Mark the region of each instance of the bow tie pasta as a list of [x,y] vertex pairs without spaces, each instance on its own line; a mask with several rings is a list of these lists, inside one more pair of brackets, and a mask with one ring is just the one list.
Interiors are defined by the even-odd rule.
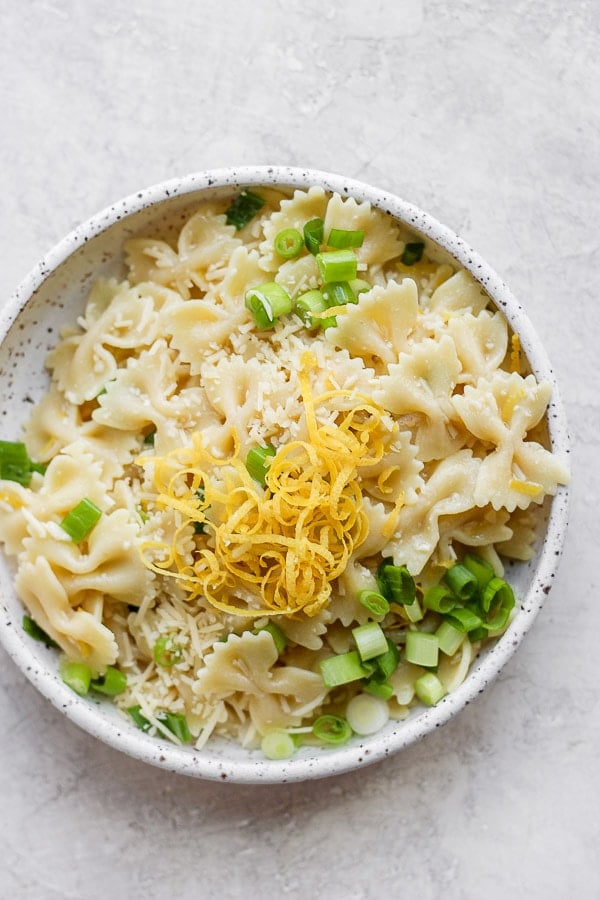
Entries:
[[17,565],[16,583],[29,633],[57,647],[63,679],[76,691],[108,694],[142,730],[201,747],[213,736],[231,739],[276,759],[293,754],[298,743],[334,744],[379,728],[389,718],[404,718],[417,703],[435,704],[464,680],[481,644],[495,639],[509,625],[515,598],[503,576],[505,559],[530,559],[544,503],[569,476],[545,444],[543,425],[551,388],[528,373],[515,336],[473,276],[428,252],[403,226],[370,205],[314,187],[306,191],[244,190],[231,204],[212,202],[196,210],[173,240],[163,234],[136,235],[124,246],[127,280],[98,280],[82,313],[46,359],[52,382],[27,423],[23,442],[0,441],[0,538]]

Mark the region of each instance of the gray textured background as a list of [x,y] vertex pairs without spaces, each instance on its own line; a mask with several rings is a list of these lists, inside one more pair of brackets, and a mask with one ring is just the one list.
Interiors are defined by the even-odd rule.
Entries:
[[571,420],[575,472],[571,529],[556,587],[523,647],[483,698],[430,738],[382,764],[324,782],[276,787],[240,787],[187,780],[136,763],[82,733],[42,700],[0,650],[0,896],[17,900],[94,900],[102,898],[379,898],[572,898],[600,898],[600,872],[595,857],[600,836],[597,545],[599,399],[597,365],[600,314],[598,293],[600,5],[596,1],[388,0],[326,5],[315,0],[247,2],[0,0],[1,119],[0,298],[7,297],[36,260],[76,224],[123,195],[177,174],[234,163],[281,163],[339,171],[396,192],[432,213],[462,235],[503,275],[524,304],[555,365]]

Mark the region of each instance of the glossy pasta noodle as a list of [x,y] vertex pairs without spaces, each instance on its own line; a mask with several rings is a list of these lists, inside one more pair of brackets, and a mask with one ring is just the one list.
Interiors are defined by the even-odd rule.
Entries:
[[[16,588],[29,614],[70,660],[85,663],[99,680],[110,666],[125,674],[128,683],[114,701],[146,729],[201,746],[214,734],[254,747],[278,730],[315,740],[311,725],[325,713],[343,717],[351,699],[363,693],[371,670],[364,658],[362,675],[331,688],[323,674],[323,661],[356,652],[356,628],[373,621],[400,652],[378,698],[388,716],[402,719],[416,702],[415,682],[430,670],[403,652],[408,633],[435,634],[444,614],[423,605],[423,596],[465,552],[473,551],[501,577],[504,558],[529,559],[542,503],[568,476],[535,431],[547,409],[551,388],[527,373],[505,320],[470,274],[426,255],[406,253],[414,238],[379,209],[314,188],[287,195],[256,189],[265,201],[247,225],[227,224],[226,203],[205,203],[188,219],[174,244],[149,235],[126,242],[127,279],[96,282],[80,319],[65,331],[47,361],[52,383],[25,428],[29,457],[48,466],[27,484],[0,480],[0,537],[17,564]],[[332,229],[363,236],[352,250],[358,278],[350,298],[309,321],[295,313],[298,297],[327,288],[318,257],[303,246],[295,258],[283,259],[276,248],[278,234],[316,220],[323,220],[322,253]],[[367,590],[382,594],[377,569],[386,558],[413,578],[420,615],[397,603],[379,615],[358,600]],[[437,659],[436,676],[444,691],[454,690],[464,678],[483,638],[473,631]],[[248,289],[275,283],[285,289],[291,308],[263,329],[245,302]],[[85,497],[103,513],[94,528],[78,543],[66,534],[60,522]],[[265,484],[253,477],[245,462],[255,448],[268,448]],[[185,721],[185,732],[169,727],[169,714]]]

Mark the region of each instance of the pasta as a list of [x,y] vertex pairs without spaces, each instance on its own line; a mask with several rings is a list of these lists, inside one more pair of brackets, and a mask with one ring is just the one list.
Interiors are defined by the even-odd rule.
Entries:
[[[49,355],[50,389],[34,410],[23,437],[32,463],[26,477],[0,478],[0,538],[17,565],[16,588],[28,613],[69,662],[89,668],[92,685],[108,692],[108,672],[115,669],[124,676],[113,700],[144,730],[201,747],[215,735],[254,749],[273,731],[285,730],[298,741],[333,741],[322,722],[343,721],[346,704],[359,693],[375,694],[392,718],[404,718],[417,702],[433,703],[463,681],[482,641],[493,640],[507,625],[508,611],[500,621],[495,597],[507,597],[503,560],[531,558],[543,501],[569,479],[564,467],[547,448],[540,430],[551,388],[523,371],[521,358],[506,321],[469,273],[428,256],[401,225],[368,204],[313,188],[287,194],[265,189],[249,222],[229,224],[227,202],[203,204],[184,225],[174,244],[149,235],[133,238],[124,246],[127,280],[98,280],[82,314]],[[429,598],[465,560],[496,587],[475,611],[478,625],[466,626]],[[284,260],[275,246],[285,228],[301,233],[310,221],[322,229],[319,254],[303,241],[298,255]],[[100,516],[76,541],[60,525],[85,497]],[[436,643],[437,675],[404,646],[411,631]],[[322,256],[337,253],[351,274],[324,286]],[[329,667],[340,659],[356,673],[332,684]],[[451,621],[458,637],[452,648],[441,638]],[[380,643],[374,656],[361,644],[363,633]],[[410,588],[400,600],[386,574]],[[249,300],[251,288],[263,299],[258,313]],[[283,297],[288,307],[276,316],[272,302]],[[433,682],[439,697],[426,693]]]

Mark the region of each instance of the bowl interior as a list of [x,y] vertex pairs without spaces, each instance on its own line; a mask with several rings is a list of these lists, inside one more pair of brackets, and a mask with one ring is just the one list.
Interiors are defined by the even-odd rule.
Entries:
[[[62,326],[73,323],[82,310],[91,285],[100,276],[124,277],[122,247],[124,240],[139,233],[168,238],[176,233],[201,200],[229,197],[243,185],[271,184],[291,190],[315,184],[369,201],[395,216],[411,233],[425,237],[430,254],[440,258],[449,256],[466,268],[480,281],[519,335],[531,369],[540,380],[554,381],[550,365],[526,316],[500,279],[469,247],[431,217],[398,198],[337,176],[304,170],[253,168],[205,173],[149,189],[120,202],[83,225],[56,247],[25,280],[15,295],[0,312],[0,393],[3,398],[1,439],[17,441],[35,403],[45,394],[49,380],[44,365],[46,354],[57,343]],[[478,658],[462,686],[432,709],[415,709],[404,722],[390,722],[383,731],[369,738],[356,738],[342,749],[324,750],[302,747],[293,759],[280,762],[266,761],[260,752],[246,750],[228,741],[212,740],[202,751],[179,747],[142,733],[126,720],[111,703],[81,698],[71,692],[57,676],[55,653],[27,637],[21,629],[23,609],[13,589],[14,567],[2,556],[0,560],[0,636],[10,655],[42,693],[88,732],[131,755],[163,767],[202,777],[243,782],[273,782],[326,776],[375,761],[411,743],[445,721],[485,688],[512,654],[538,612],[550,588],[560,553],[566,521],[567,490],[563,487],[543,508],[545,526],[532,561],[512,565],[507,572],[521,605],[506,634]],[[565,459],[568,452],[567,429],[556,387],[547,418],[548,437],[555,453]]]

